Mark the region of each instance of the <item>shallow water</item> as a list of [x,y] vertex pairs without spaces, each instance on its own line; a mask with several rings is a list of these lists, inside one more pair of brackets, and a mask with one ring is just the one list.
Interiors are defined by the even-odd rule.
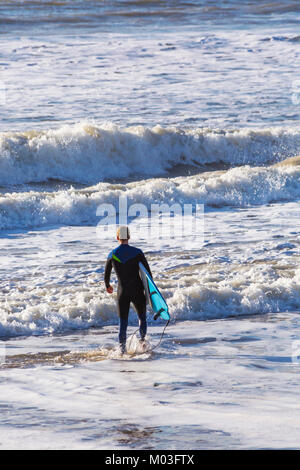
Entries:
[[[267,215],[264,206],[206,211],[204,215],[204,236],[202,240],[188,236],[185,242],[181,237],[155,239],[147,239],[146,232],[151,219],[143,221],[144,235],[138,240],[133,237],[132,243],[141,247],[149,260],[155,279],[168,302],[172,320],[201,320],[246,314],[276,312],[300,309],[299,284],[299,207],[296,203],[269,204]],[[0,334],[1,338],[23,335],[35,335],[68,332],[74,330],[118,324],[115,306],[115,294],[108,296],[105,291],[103,281],[104,262],[112,247],[110,233],[105,234],[101,228],[84,227],[54,227],[41,230],[4,232],[0,241],[2,288],[0,295]],[[132,223],[133,234],[137,229],[141,219]],[[130,321],[135,323],[135,316],[131,314]],[[112,279],[114,287],[116,280],[113,275]]]
[[[0,404],[2,411],[1,430],[1,447],[6,448],[101,448],[130,449],[275,448],[299,448],[299,435],[297,387],[299,368],[298,357],[293,356],[293,344],[298,335],[298,314],[288,313],[201,322],[183,322],[169,327],[161,347],[154,354],[136,357],[128,356],[95,360],[94,352],[100,347],[108,347],[114,343],[116,330],[91,330],[70,335],[12,339],[6,343],[6,370],[1,369],[2,389],[7,399]],[[150,327],[150,341],[154,344],[161,331],[161,327]],[[64,363],[50,362],[57,354],[66,357]],[[64,350],[73,351],[68,357]],[[16,357],[20,363],[15,369]],[[81,360],[72,361],[75,356]],[[199,332],[195,339],[195,329]]]
[[[0,4],[0,276],[0,375],[1,397],[0,448],[200,449],[205,448],[299,448],[298,403],[298,352],[300,296],[299,244],[300,150],[299,113],[299,2],[169,0],[164,2],[137,0],[90,1],[6,1]],[[99,224],[98,206],[109,203],[117,207],[121,196],[126,196],[129,205],[144,204],[151,216],[131,220],[132,243],[145,250],[157,283],[170,306],[171,322],[162,344],[155,349],[164,325],[149,318],[149,351],[143,354],[135,337],[130,343],[129,353],[121,357],[116,347],[118,324],[114,296],[107,296],[103,282],[104,261],[114,245],[114,224],[107,234]],[[204,205],[204,214],[197,214],[198,230],[179,236],[149,237],[150,223],[170,229],[173,221],[151,213],[152,204]],[[134,312],[130,312],[130,335],[138,325]],[[190,227],[192,219],[185,215],[183,227]]]

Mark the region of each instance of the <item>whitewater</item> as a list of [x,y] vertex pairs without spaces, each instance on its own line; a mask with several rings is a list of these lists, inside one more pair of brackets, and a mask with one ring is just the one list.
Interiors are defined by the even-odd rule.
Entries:
[[[300,11],[297,2],[234,1],[169,1],[163,2],[115,0],[108,3],[77,0],[61,2],[43,1],[27,2],[6,0],[0,4],[0,282],[0,449],[290,449],[299,448],[298,392],[300,345],[300,271],[299,264],[300,232],[300,92],[298,20]],[[117,350],[118,320],[115,295],[107,295],[103,280],[105,260],[115,245],[115,220],[104,231],[99,208],[113,205],[118,218],[121,198],[148,211],[130,219],[131,243],[144,251],[156,281],[170,308],[171,322],[158,349],[151,352],[160,339],[165,323],[148,315],[148,352],[139,351],[136,313],[130,310],[127,354],[121,357]],[[203,207],[203,236],[149,236],[151,225],[162,224],[164,208],[175,204]],[[184,214],[183,222],[187,227],[192,220]],[[150,212],[158,204],[163,213]],[[171,229],[173,218],[164,224]]]
[[152,177],[170,173],[180,165],[200,170],[210,165],[216,168],[220,165],[234,166],[241,165],[262,165],[281,160],[300,152],[300,129],[296,128],[232,129],[199,129],[163,128],[160,124],[152,128],[141,126],[130,127],[124,129],[112,124],[97,126],[87,123],[66,126],[54,130],[17,133],[0,133],[0,148],[1,152],[0,167],[1,172],[0,181],[1,186],[39,182],[57,181],[86,184],[98,182],[110,178],[118,179],[132,177]]

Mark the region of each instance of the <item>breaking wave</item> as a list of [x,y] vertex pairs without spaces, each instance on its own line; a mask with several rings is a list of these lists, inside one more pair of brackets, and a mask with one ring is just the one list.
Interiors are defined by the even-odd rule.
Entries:
[[153,128],[140,126],[120,128],[112,124],[97,126],[90,123],[81,123],[74,125],[67,125],[54,130],[7,133],[0,133],[0,186],[5,187],[18,184],[47,182],[53,180],[64,181],[72,183],[93,184],[110,179],[126,178],[136,176],[152,177],[167,174],[178,165],[188,165],[197,168],[204,166],[223,163],[229,166],[244,165],[261,165],[278,161],[300,153],[300,130],[293,128],[238,129],[229,130],[207,129],[184,130],[179,128],[164,128],[158,125]]
[[83,189],[72,189],[50,192],[39,192],[35,191],[7,193],[0,197],[0,229],[17,229],[54,225],[84,225],[95,224],[101,220],[97,216],[97,207],[102,204],[112,204],[118,210],[120,197],[126,196],[128,205],[139,203],[144,204],[150,212],[152,204],[204,204],[211,207],[221,207],[225,206],[242,207],[265,204],[278,201],[293,201],[300,198],[300,157],[293,157],[268,167],[254,167],[246,166],[233,168],[228,170],[208,172],[187,177],[165,178],[157,178],[127,183],[103,183]]
[[[201,321],[209,319],[223,318],[234,316],[300,310],[300,270],[296,269],[293,276],[289,277],[275,276],[271,266],[264,266],[263,271],[253,265],[248,271],[247,277],[236,269],[234,275],[214,285],[205,282],[205,278],[200,273],[194,276],[193,285],[174,288],[161,289],[168,302],[172,321],[197,320]],[[54,303],[52,289],[42,295],[37,287],[34,291],[35,297],[32,297],[32,290],[22,292],[18,290],[10,294],[0,308],[0,337],[29,336],[63,332],[118,324],[118,317],[116,311],[114,298],[108,298],[99,292],[99,284],[96,288],[89,288],[88,292],[77,291],[63,292],[59,296],[55,296],[58,300]],[[129,321],[135,325],[136,319],[134,315]],[[180,279],[184,285],[184,276]]]

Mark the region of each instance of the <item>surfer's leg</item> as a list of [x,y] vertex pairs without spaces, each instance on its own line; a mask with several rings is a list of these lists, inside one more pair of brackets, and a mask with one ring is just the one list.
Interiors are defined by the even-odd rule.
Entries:
[[139,320],[139,330],[142,341],[145,337],[147,332],[146,310],[146,301],[144,293],[140,293],[139,295],[135,296],[135,298],[131,300],[136,310]]
[[122,294],[118,296],[118,303],[119,325],[119,342],[121,346],[121,348],[123,352],[125,351],[126,341],[126,335],[128,323],[128,317],[130,304],[130,300],[126,295]]
[[141,338],[143,341],[145,337],[147,332],[147,325],[146,316],[146,312],[145,312],[139,316],[139,321],[140,329],[139,329]]

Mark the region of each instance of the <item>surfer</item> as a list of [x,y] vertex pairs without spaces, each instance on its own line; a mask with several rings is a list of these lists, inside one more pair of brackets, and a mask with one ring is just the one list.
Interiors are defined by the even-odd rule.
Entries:
[[118,314],[120,319],[119,330],[119,340],[121,351],[124,354],[126,346],[126,336],[130,303],[133,303],[139,319],[139,330],[142,343],[147,333],[146,308],[146,299],[143,285],[139,273],[139,261],[143,264],[151,276],[151,271],[142,250],[129,245],[130,234],[128,226],[120,226],[117,230],[117,239],[120,243],[119,246],[110,252],[106,262],[104,278],[105,282],[106,290],[109,294],[113,294],[113,288],[110,284],[110,277],[113,266],[118,278],[117,303]]

